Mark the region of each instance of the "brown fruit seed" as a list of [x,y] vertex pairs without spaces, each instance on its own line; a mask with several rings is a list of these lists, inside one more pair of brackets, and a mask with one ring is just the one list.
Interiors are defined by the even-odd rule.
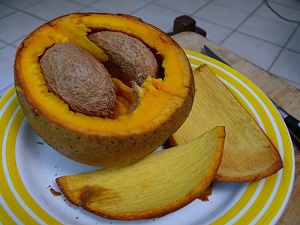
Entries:
[[129,86],[132,86],[131,80],[132,81],[136,82],[140,87],[148,76],[153,77],[158,77],[158,65],[156,60],[152,52],[139,40],[128,35],[124,34],[120,32],[106,31],[102,31],[89,35],[89,39],[105,52],[108,57],[108,62],[107,60],[104,64],[108,70],[112,77],[115,77],[119,79]]
[[71,108],[76,111],[87,115],[98,116],[106,116],[110,115],[115,105],[116,97],[114,90],[114,85],[108,72],[103,65],[94,58],[90,53],[79,47],[69,43],[61,43],[53,46],[45,52],[41,59],[40,64],[49,89],[53,92],[61,97],[64,101],[68,103]]

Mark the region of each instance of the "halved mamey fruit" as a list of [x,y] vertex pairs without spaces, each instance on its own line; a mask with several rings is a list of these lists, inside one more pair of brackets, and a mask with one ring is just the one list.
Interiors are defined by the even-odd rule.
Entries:
[[91,172],[57,178],[56,181],[62,192],[70,202],[86,210],[103,217],[112,219],[127,220],[148,219],[162,216],[180,209],[200,196],[212,182],[218,169],[222,156],[225,137],[225,131],[224,127],[216,127],[206,133],[188,143],[158,152],[151,154],[145,158],[133,164],[121,167],[109,167]]
[[[194,95],[194,81],[190,65],[184,52],[177,43],[165,33],[153,26],[144,22],[137,18],[124,15],[92,13],[74,13],[57,18],[39,27],[24,40],[18,49],[15,61],[15,84],[18,97],[21,106],[27,119],[36,132],[51,146],[66,157],[85,164],[101,166],[116,166],[128,164],[142,159],[166,141],[170,135],[178,129],[187,117],[192,107]],[[160,69],[159,78],[147,77],[140,87],[129,88],[117,79],[113,78],[117,100],[111,116],[106,117],[92,116],[74,110],[56,94],[49,91],[45,78],[41,70],[40,59],[47,50],[57,44],[67,42],[84,49],[95,57],[100,56],[98,60],[105,63],[107,56],[93,43],[86,36],[103,30],[123,33],[139,40],[154,54]]]
[[226,140],[224,149],[224,153],[221,164],[215,179],[219,181],[240,182],[247,182],[262,179],[275,173],[283,167],[282,161],[278,151],[271,141],[255,121],[227,88],[208,67],[206,64],[194,70],[195,86],[197,91],[195,95],[195,99],[192,110],[188,118],[182,126],[174,133],[170,139],[172,145],[179,145],[187,142],[195,138],[197,134],[205,132],[215,126],[222,125],[226,127]]

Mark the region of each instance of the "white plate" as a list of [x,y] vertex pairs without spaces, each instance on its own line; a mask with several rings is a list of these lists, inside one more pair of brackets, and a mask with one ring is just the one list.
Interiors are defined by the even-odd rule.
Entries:
[[242,104],[257,121],[273,142],[278,149],[284,162],[284,168],[274,175],[260,181],[248,183],[224,183],[214,182],[213,192],[207,203],[197,200],[177,211],[163,217],[151,220],[125,221],[108,220],[94,215],[70,204],[63,195],[55,196],[50,190],[59,191],[54,179],[63,175],[68,175],[93,170],[97,167],[86,166],[68,159],[51,149],[33,130],[28,123],[21,110],[13,86],[0,101],[0,122],[1,126],[0,135],[1,151],[0,174],[0,224],[82,224],[86,225],[115,224],[170,224],[174,225],[203,224],[231,224],[235,222],[241,224],[269,224],[278,221],[288,201],[292,189],[294,174],[294,159],[292,143],[286,127],[278,112],[264,93],[245,77],[233,69],[206,56],[186,50],[187,55],[191,63],[193,69],[200,65],[206,63],[214,72],[229,88]]

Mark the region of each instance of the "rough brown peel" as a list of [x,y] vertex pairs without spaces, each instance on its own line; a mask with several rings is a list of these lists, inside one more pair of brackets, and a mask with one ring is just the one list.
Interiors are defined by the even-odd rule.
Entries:
[[106,31],[102,31],[89,35],[89,39],[105,52],[108,57],[108,61],[104,63],[105,66],[108,70],[112,77],[115,77],[123,81],[127,86],[132,86],[131,81],[135,81],[140,87],[148,76],[153,77],[158,77],[158,65],[156,59],[151,51],[139,40],[128,35],[124,34],[120,32]]
[[116,97],[114,90],[114,85],[108,72],[104,66],[93,57],[90,53],[79,47],[69,43],[59,43],[61,44],[56,44],[46,51],[41,59],[40,64],[49,89],[53,92],[61,97],[74,110],[88,115],[97,116],[106,116],[110,115],[115,105]]

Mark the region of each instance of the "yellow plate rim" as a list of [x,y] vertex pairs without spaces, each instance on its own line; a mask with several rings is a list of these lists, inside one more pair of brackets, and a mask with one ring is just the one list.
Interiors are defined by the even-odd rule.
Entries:
[[[294,179],[295,167],[293,146],[287,129],[279,113],[265,94],[252,82],[244,76],[230,67],[208,57],[196,52],[185,50],[193,69],[203,64],[207,64],[228,87],[242,104],[257,121],[279,150],[284,162],[284,169],[272,176],[257,182],[253,182],[246,185],[243,192],[240,197],[231,208],[214,216],[209,220],[204,222],[211,224],[253,223],[258,224],[268,224],[277,222],[282,214],[286,206],[291,193]],[[18,171],[15,150],[16,146],[15,144],[19,129],[24,118],[24,116],[17,101],[14,86],[0,99],[0,122],[5,128],[0,131],[1,154],[0,171],[0,180],[6,180],[5,184],[0,186],[0,223],[7,224],[27,223],[34,224],[61,224],[62,222],[52,216],[38,204],[28,191],[23,184],[22,179]],[[159,219],[146,222],[153,224],[159,224]],[[174,222],[174,216],[169,215],[166,218]],[[124,222],[124,224],[132,224],[132,222]],[[12,148],[14,151],[7,151]]]

